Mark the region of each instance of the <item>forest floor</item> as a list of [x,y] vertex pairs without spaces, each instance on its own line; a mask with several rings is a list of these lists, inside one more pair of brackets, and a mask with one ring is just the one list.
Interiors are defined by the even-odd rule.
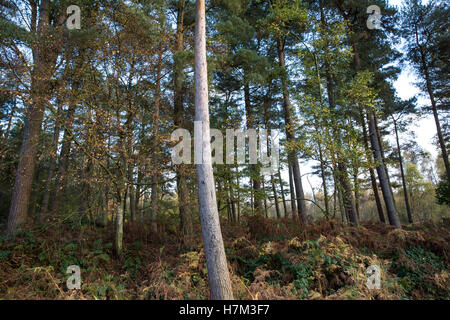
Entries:
[[[365,223],[359,227],[346,226],[335,220],[323,220],[312,223],[302,230],[294,221],[248,217],[237,226],[221,222],[235,299],[450,299],[449,271],[450,224],[414,225],[402,230],[394,230],[389,226],[378,223]],[[0,237],[0,299],[208,299],[209,295],[205,259],[199,225],[191,245],[187,246],[175,232],[167,232],[163,235],[156,234],[142,224],[126,223],[124,233],[124,253],[120,259],[114,258],[112,246],[114,231],[110,228],[99,228],[88,225],[77,225],[68,220],[55,219],[43,227],[34,227],[12,239]],[[66,284],[69,275],[65,273],[69,265],[80,265],[82,285],[81,290],[68,290]],[[375,264],[381,268],[381,289],[369,289],[366,284],[368,279],[367,268]]]

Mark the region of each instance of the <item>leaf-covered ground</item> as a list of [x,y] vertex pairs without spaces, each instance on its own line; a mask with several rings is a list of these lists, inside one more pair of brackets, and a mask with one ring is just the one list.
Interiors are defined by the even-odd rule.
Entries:
[[[315,222],[302,231],[296,223],[288,220],[271,220],[253,216],[237,225],[228,225],[223,221],[223,232],[235,298],[240,299],[450,299],[448,252],[450,240],[450,225],[411,226],[405,230],[394,230],[388,226],[377,223],[367,223],[357,228],[345,226],[335,220]],[[175,233],[159,235],[153,233],[144,226],[127,223],[124,232],[125,252],[120,259],[114,258],[112,247],[112,230],[83,225],[77,227],[71,222],[56,220],[48,227],[30,229],[13,239],[0,238],[0,299],[208,299],[207,273],[199,229],[190,244],[182,243]],[[68,290],[66,284],[68,276],[65,272],[69,265],[79,265],[81,269],[82,290]],[[365,270],[372,265],[378,265],[381,270],[381,289],[370,290],[366,284],[368,275]]]

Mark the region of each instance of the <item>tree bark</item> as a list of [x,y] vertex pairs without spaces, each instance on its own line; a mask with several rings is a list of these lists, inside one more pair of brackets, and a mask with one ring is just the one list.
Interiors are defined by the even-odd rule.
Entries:
[[231,168],[229,171],[228,169],[226,174],[227,176],[227,187],[230,200],[231,208],[231,212],[232,220],[233,222],[237,222],[237,215],[235,205],[236,203],[232,186]]
[[280,185],[281,195],[283,206],[284,213],[283,216],[286,217],[287,217],[287,206],[286,199],[284,191],[283,180],[282,180],[279,167],[278,168],[278,176]]
[[321,174],[322,182],[324,195],[324,199],[326,216],[328,219],[329,213],[330,215],[329,209],[329,205],[328,190],[326,180],[325,169],[323,156],[322,147],[320,142],[318,142],[319,151],[319,155]]
[[397,122],[393,116],[392,116],[395,132],[396,138],[396,142],[399,160],[400,170],[401,176],[404,195],[406,209],[409,223],[413,223],[412,215],[409,201],[408,192],[406,184],[406,181],[404,173],[403,162],[399,140]]
[[[391,192],[385,167],[382,158],[382,156],[376,128],[374,116],[371,110],[366,110],[367,114],[367,121],[369,125],[369,133],[377,171],[383,196],[385,202],[389,220],[391,224],[397,228],[401,228],[395,208],[393,197]],[[359,52],[354,38],[351,38],[350,40],[353,51],[354,69],[357,74],[361,68],[361,62]],[[341,13],[345,19],[350,32],[354,32],[348,17],[342,9],[340,8]]]
[[395,208],[392,195],[387,178],[387,176],[384,165],[382,159],[379,143],[377,136],[374,118],[373,114],[369,111],[367,111],[367,120],[369,124],[369,133],[373,151],[374,158],[376,163],[376,167],[379,178],[383,196],[385,203],[390,224],[397,228],[401,228],[401,227]]
[[53,176],[56,164],[56,159],[60,129],[60,125],[59,124],[62,106],[59,103],[57,114],[55,120],[55,125],[51,148],[49,163],[46,180],[45,189],[41,206],[39,216],[39,220],[42,221],[47,213],[52,185],[51,181]]
[[429,96],[432,108],[433,115],[435,122],[439,144],[441,149],[443,160],[447,175],[448,182],[450,183],[450,166],[448,156],[448,154],[442,132],[437,110],[437,107],[432,86],[429,72],[429,68],[426,62],[425,54],[424,54],[422,45],[420,45],[416,28],[416,42],[419,48],[420,55],[421,57],[422,67],[425,77],[427,91]]
[[357,219],[360,220],[360,193],[359,186],[358,173],[359,169],[357,165],[356,164],[353,168],[354,173],[353,175],[354,185],[354,189],[355,207],[356,211]]
[[[380,148],[381,156],[382,161],[385,168],[387,179],[389,186],[390,191],[394,202],[394,207],[396,208],[396,204],[391,182],[390,183],[390,178],[388,168],[386,163],[386,159],[384,151],[384,148],[381,136],[381,132],[378,125],[378,121],[376,117],[374,117],[374,120],[377,137]],[[396,213],[398,210],[396,209]]]
[[116,217],[115,236],[114,247],[114,251],[117,257],[121,257],[123,248],[123,210],[121,201],[119,201],[116,210]]
[[343,163],[338,160],[337,168],[337,172],[339,181],[342,186],[342,199],[345,212],[349,222],[354,225],[358,225],[358,220],[355,205],[353,199],[352,192],[352,188],[347,173],[347,169]]
[[[302,224],[307,224],[306,216],[307,212],[303,188],[301,178],[301,174],[296,151],[295,148],[289,151],[289,161],[292,166],[293,175],[295,187],[298,214]],[[287,139],[290,144],[295,144],[294,126],[292,109],[289,97],[287,75],[283,75],[281,79],[282,83],[283,99],[283,104]],[[278,37],[277,42],[277,50],[280,67],[286,72],[284,41]]]
[[[261,191],[260,172],[258,164],[249,164],[250,171],[250,175],[252,182],[253,194],[254,202],[254,208],[258,215],[262,215],[262,206]],[[251,104],[250,95],[250,91],[249,84],[246,82],[244,85],[244,99],[246,114],[247,129],[254,129],[254,115]]]
[[157,77],[155,87],[155,104],[153,122],[154,131],[153,132],[153,154],[152,158],[153,162],[152,168],[153,172],[152,180],[151,193],[151,214],[150,218],[153,231],[157,232],[156,218],[158,213],[159,207],[159,180],[160,176],[159,165],[159,115],[161,100],[161,82],[162,62],[163,50],[162,43],[160,43],[158,49],[158,58]]
[[[51,48],[42,43],[33,45],[32,49],[33,61],[34,65],[31,77],[30,100],[27,106],[23,139],[20,152],[20,156],[13,189],[7,227],[7,235],[13,235],[18,231],[19,225],[23,224],[26,220],[35,168],[37,150],[45,106],[48,101],[51,90],[50,80],[52,75],[58,51],[58,47]],[[49,0],[42,0],[39,9],[38,35],[40,39],[44,38],[47,32],[46,30],[50,23]],[[54,41],[49,43],[55,45]]]
[[[384,223],[386,222],[382,205],[380,197],[378,191],[378,187],[374,171],[372,167],[370,167],[369,170],[370,177],[375,200],[380,221]],[[367,130],[365,122],[363,113],[361,111],[361,124],[363,132],[364,145],[367,152],[370,152]]]
[[237,163],[235,166],[236,172],[236,186],[238,195],[237,202],[237,222],[241,221],[240,220],[241,210],[240,205],[241,201],[240,190],[239,171]]
[[[274,179],[274,175],[272,171],[270,173],[270,182],[273,194],[275,207],[277,218],[281,218],[281,215],[279,206],[278,197],[277,191]],[[268,108],[268,104],[269,100],[265,98],[264,109],[264,123],[266,130],[269,130]],[[268,138],[266,143],[268,155],[272,155],[271,154],[270,138],[269,140]],[[270,92],[270,88],[269,86],[269,91],[267,92]],[[278,165],[278,169],[279,171],[279,167]]]
[[130,210],[130,219],[133,223],[134,222],[136,221],[137,214],[136,210],[135,193],[135,189],[133,185],[134,184],[130,184],[128,193],[129,192]]
[[261,179],[263,195],[264,203],[264,213],[265,217],[268,217],[268,213],[267,198],[265,183],[264,176],[262,176],[262,181]]
[[196,0],[196,9],[195,46],[195,120],[202,122],[202,135],[203,139],[197,139],[195,143],[203,153],[203,159],[202,164],[196,164],[196,168],[201,222],[210,291],[210,298],[214,300],[226,300],[233,299],[232,289],[223,242],[217,206],[214,179],[211,161],[211,152],[209,118],[207,69],[206,52],[206,35],[205,0]]
[[[176,166],[177,191],[178,195],[180,219],[180,227],[182,234],[188,237],[191,237],[193,233],[192,214],[189,206],[190,204],[190,200],[186,176],[187,167],[183,164],[181,164]],[[183,65],[182,61],[175,61],[174,66],[174,124],[176,128],[184,128],[183,94]],[[183,42],[185,29],[184,31],[185,0],[179,0],[177,10],[176,46],[174,54],[184,51],[184,46]]]
[[[296,198],[295,193],[295,189],[293,177],[292,167],[290,163],[288,163],[289,171],[289,177],[290,197],[290,201],[291,205],[292,217],[294,219],[296,219],[297,215],[297,208],[295,198]],[[280,175],[280,182],[281,180],[281,173]]]

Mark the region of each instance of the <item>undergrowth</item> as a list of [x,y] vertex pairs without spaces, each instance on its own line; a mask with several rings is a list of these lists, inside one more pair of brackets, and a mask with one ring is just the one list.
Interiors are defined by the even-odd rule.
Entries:
[[[450,299],[448,252],[450,240],[450,231],[448,225],[417,225],[401,230],[395,230],[388,226],[378,223],[366,223],[359,227],[345,226],[334,220],[324,220],[313,223],[304,228],[290,220],[271,220],[260,217],[248,217],[238,225],[230,225],[223,221],[222,228],[235,298],[240,299]],[[180,237],[175,231],[157,235],[144,225],[127,222],[124,232],[124,254],[119,258],[113,256],[113,230],[84,224],[75,227],[63,219],[55,219],[49,227],[30,227],[12,239],[0,237],[0,299],[209,299],[206,263],[199,228],[195,229],[196,238],[187,245],[180,241]],[[68,290],[66,284],[69,275],[65,272],[70,265],[78,265],[81,269],[82,285],[81,290]],[[381,271],[381,288],[370,290],[366,284],[368,276],[367,267],[377,265]]]

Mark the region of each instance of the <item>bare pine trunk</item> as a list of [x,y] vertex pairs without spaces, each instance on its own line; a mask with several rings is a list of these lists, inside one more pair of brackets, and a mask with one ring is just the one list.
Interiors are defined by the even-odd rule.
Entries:
[[[292,167],[290,163],[288,163],[289,169],[289,177],[290,197],[290,201],[291,205],[292,217],[294,220],[297,216],[297,208],[295,200],[296,196],[295,195],[295,188],[293,178]],[[280,183],[281,181],[281,176],[279,172],[280,178]]]
[[152,167],[153,173],[151,191],[151,213],[150,218],[153,231],[157,231],[156,217],[158,213],[159,207],[159,180],[160,176],[159,163],[159,112],[161,100],[161,78],[162,64],[163,48],[160,42],[158,49],[158,59],[157,76],[155,88],[155,108],[153,120],[154,131],[153,134],[153,157],[152,155],[153,165]]
[[354,189],[355,207],[358,221],[359,219],[360,221],[360,191],[358,175],[358,168],[357,164],[353,167],[354,174],[353,175],[354,185]]
[[432,86],[431,83],[429,71],[429,68],[426,62],[425,55],[422,47],[419,43],[418,37],[416,32],[416,42],[419,47],[420,57],[421,55],[422,68],[424,72],[426,83],[427,91],[429,95],[436,127],[438,139],[442,154],[442,156],[447,175],[448,182],[450,183],[450,165],[447,151],[445,143],[442,132],[437,110],[437,107]]
[[116,209],[116,230],[114,246],[116,256],[119,257],[121,256],[123,248],[123,210],[121,201],[119,201],[119,202]]
[[369,125],[369,133],[371,142],[378,175],[382,192],[386,207],[390,224],[397,228],[401,228],[401,226],[396,212],[394,203],[387,176],[383,162],[376,130],[374,118],[373,114],[369,110],[367,113],[367,118]]
[[326,181],[325,162],[323,158],[322,146],[319,140],[318,142],[319,154],[320,166],[321,174],[323,189],[324,197],[325,209],[326,217],[328,218],[330,213],[329,209],[329,205],[328,190]]
[[[305,224],[307,223],[306,216],[306,205],[302,183],[301,178],[301,174],[297,154],[295,149],[289,151],[289,162],[291,163],[295,187],[298,214],[300,218],[301,223]],[[282,79],[283,102],[287,139],[291,144],[295,143],[293,114],[290,102],[288,88],[288,81],[284,75]],[[284,70],[286,70],[285,60],[284,41],[281,39],[277,39],[277,49],[280,67]]]
[[241,211],[240,205],[241,201],[240,190],[239,171],[237,164],[235,165],[236,173],[236,184],[238,197],[237,198],[237,220],[239,223],[240,219],[240,215]]
[[[180,227],[182,234],[189,237],[193,234],[192,214],[190,208],[190,201],[186,175],[187,167],[183,164],[181,164],[176,167],[178,202],[179,201],[180,223]],[[176,128],[183,128],[184,122],[183,97],[183,65],[182,61],[175,61],[174,66],[174,124]],[[177,20],[176,43],[175,53],[183,51],[184,47],[183,41],[184,37],[184,31],[185,0],[179,0],[177,7]]]
[[411,210],[409,201],[408,192],[406,184],[406,181],[404,173],[403,162],[400,145],[399,140],[398,132],[397,123],[393,116],[392,116],[395,132],[396,138],[396,142],[399,159],[400,171],[402,180],[402,184],[404,193],[405,204],[409,223],[413,223]]
[[[261,193],[260,188],[261,190],[260,173],[259,166],[256,164],[249,164],[250,171],[250,175],[252,182],[253,193],[254,205],[255,210],[257,214],[262,215],[262,206]],[[244,87],[244,95],[245,107],[246,115],[247,129],[254,129],[254,115],[251,104],[250,97],[250,91],[249,84],[245,82]]]
[[[384,165],[388,183],[389,184],[389,188],[394,202],[394,206],[396,209],[396,206],[394,194],[392,189],[392,185],[390,181],[390,178],[388,168],[386,162],[386,158],[384,153],[384,149],[381,136],[381,132],[378,125],[378,121],[376,117],[374,117],[375,127],[377,135],[378,142],[380,149],[381,157],[383,164]],[[397,208],[396,211],[398,211]]]
[[[369,172],[371,180],[372,188],[374,195],[375,200],[380,221],[384,223],[386,222],[382,205],[378,190],[378,186],[373,168],[369,167]],[[361,124],[363,131],[363,135],[365,148],[367,152],[370,152],[370,149],[368,140],[368,136],[363,114],[361,112]]]
[[39,220],[42,221],[47,213],[50,196],[52,185],[51,181],[53,176],[56,164],[56,158],[58,146],[58,142],[60,130],[60,126],[59,124],[62,106],[59,103],[57,114],[55,120],[55,125],[52,143],[48,169],[47,174],[45,189],[39,216]]
[[[27,105],[24,134],[20,152],[20,156],[13,189],[11,204],[8,220],[7,231],[7,235],[13,235],[17,232],[19,225],[26,221],[35,167],[37,150],[45,106],[47,102],[51,89],[50,84],[50,80],[57,54],[57,48],[50,48],[41,46],[33,45],[32,51],[34,67],[32,72],[32,76],[30,92],[30,100]],[[50,22],[49,5],[49,0],[43,0],[40,5],[39,12],[38,33],[39,37],[44,37],[48,26]],[[55,44],[53,41],[49,44]]]
[[211,162],[211,152],[209,118],[207,69],[206,54],[206,37],[205,0],[196,0],[196,7],[195,50],[195,107],[196,111],[195,119],[202,123],[202,139],[196,139],[195,144],[203,153],[202,164],[196,164],[200,212],[200,218],[201,222],[210,291],[210,298],[216,300],[233,299],[233,295],[221,231],[218,211],[217,207],[213,172]]
[[284,217],[287,217],[287,206],[286,199],[284,191],[283,181],[281,177],[280,171],[280,167],[278,167],[278,175],[280,186],[282,200],[284,213]]

